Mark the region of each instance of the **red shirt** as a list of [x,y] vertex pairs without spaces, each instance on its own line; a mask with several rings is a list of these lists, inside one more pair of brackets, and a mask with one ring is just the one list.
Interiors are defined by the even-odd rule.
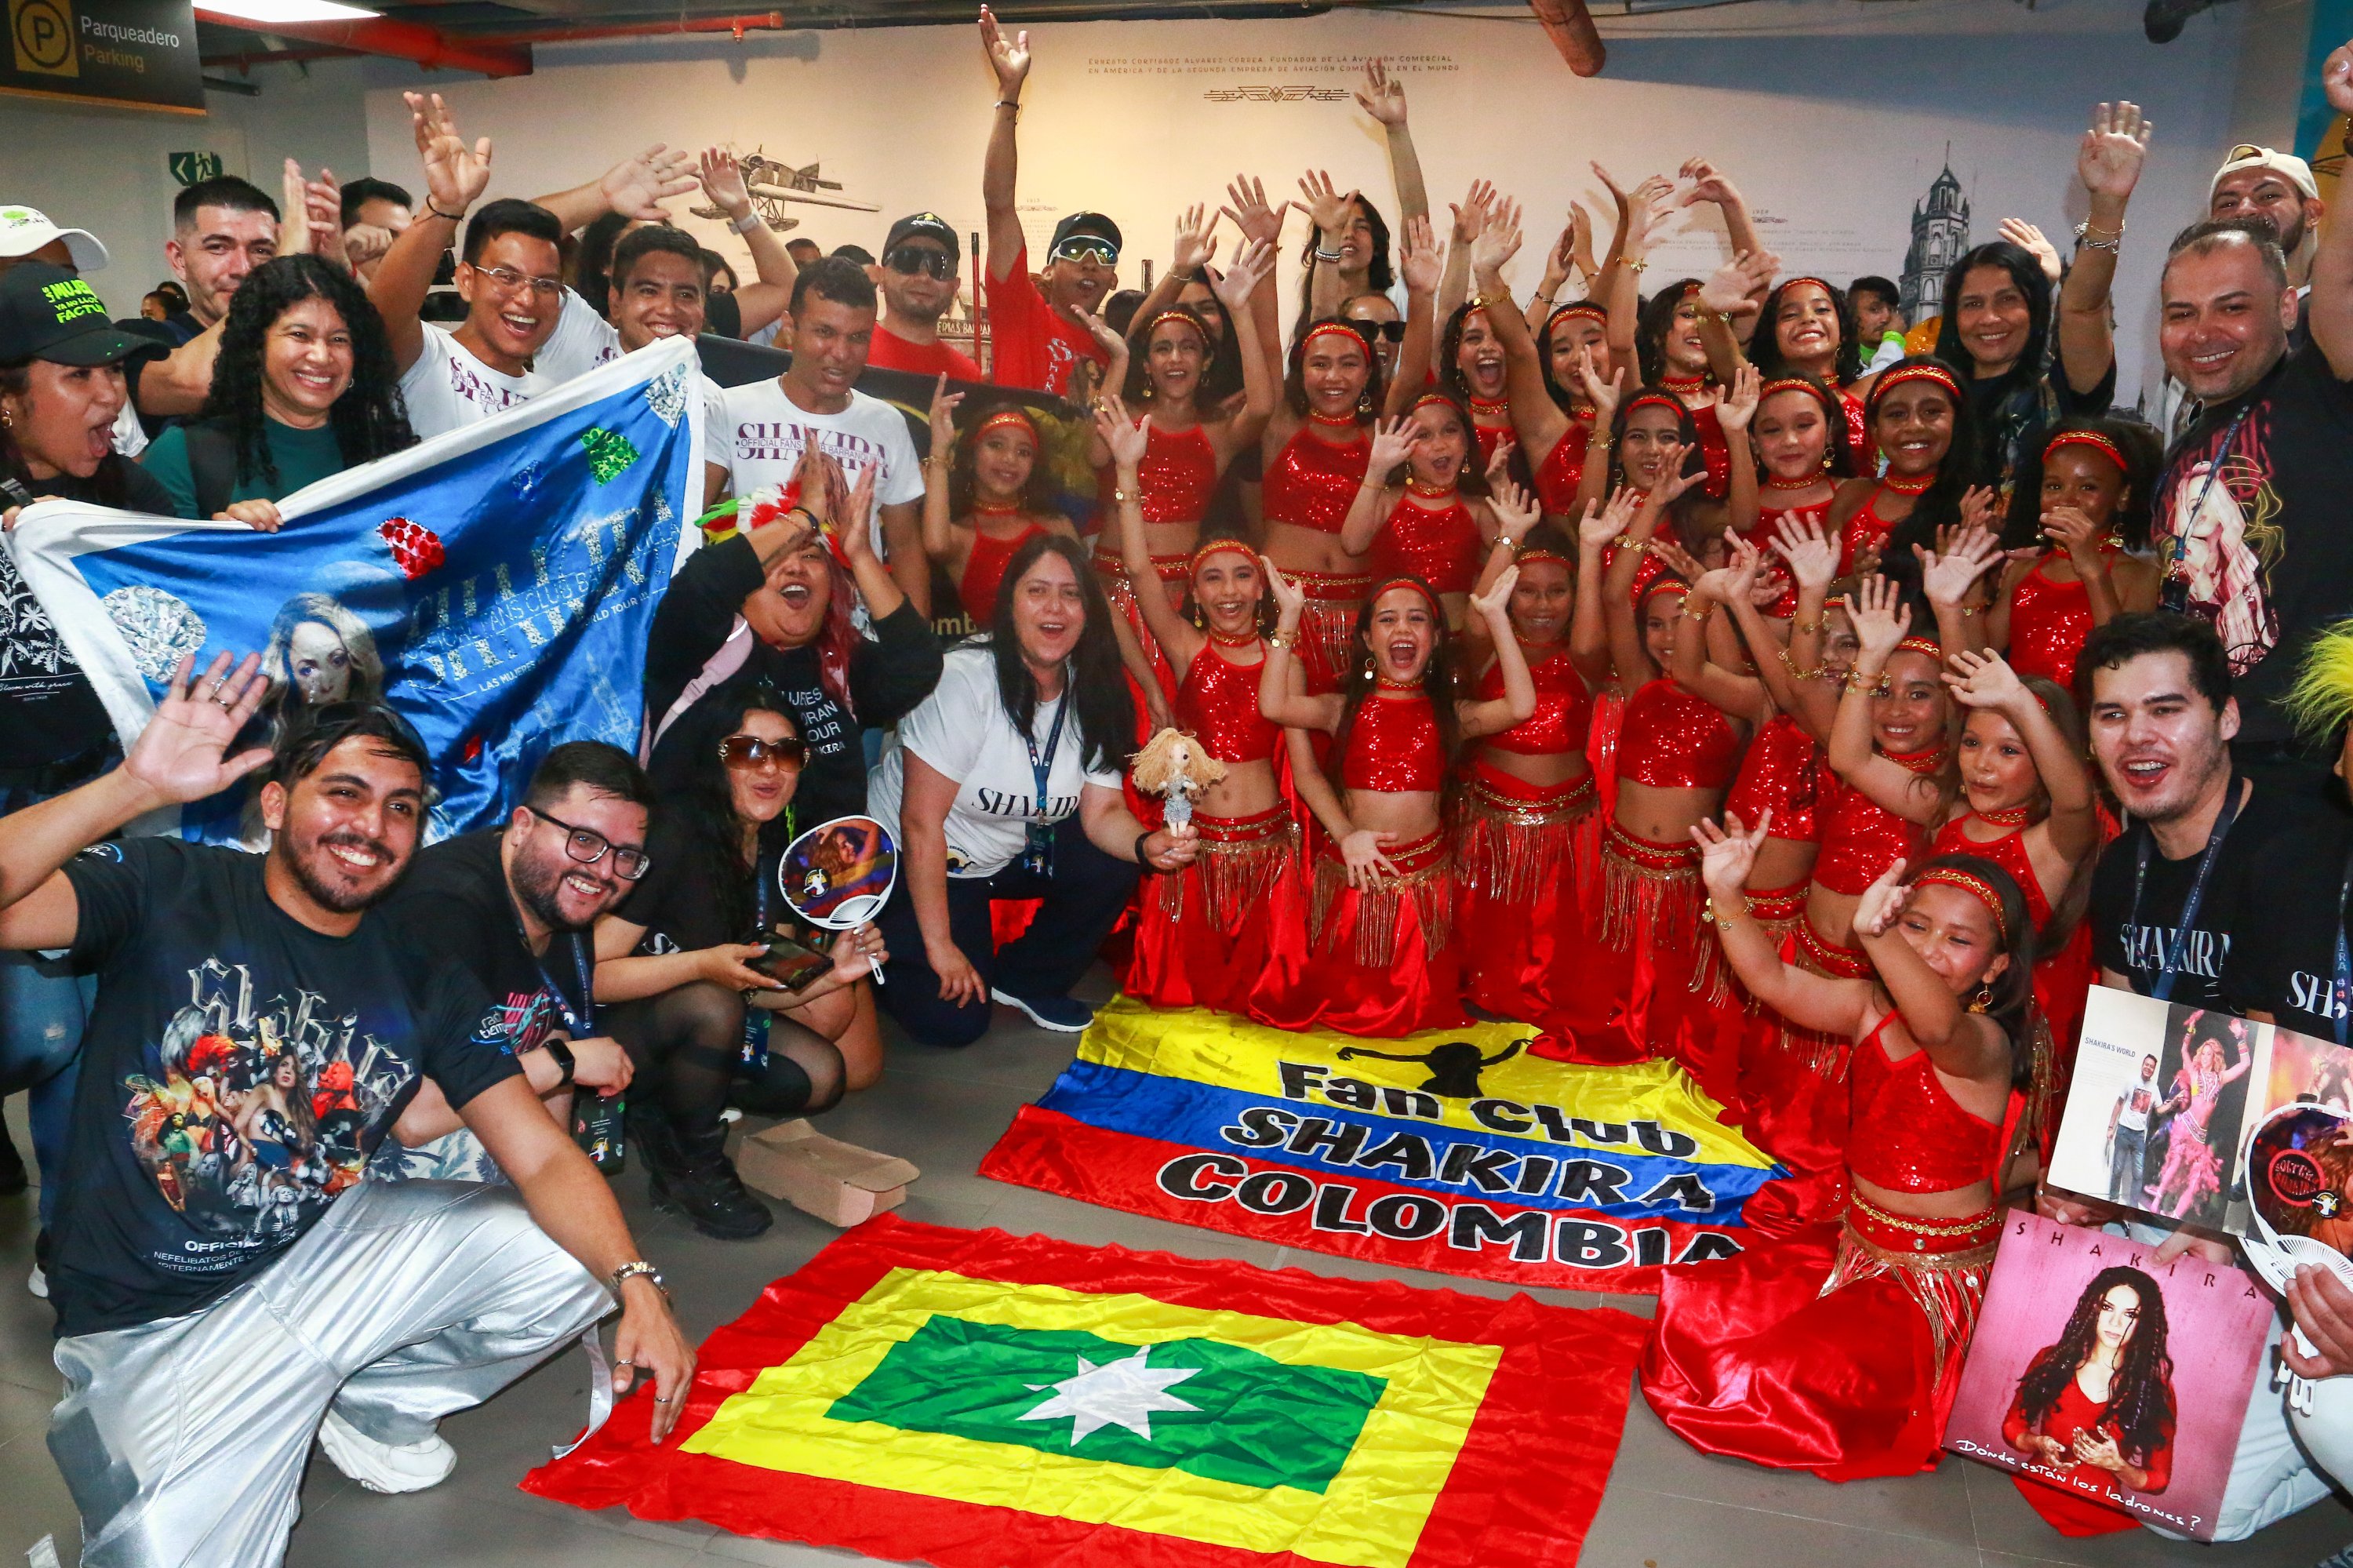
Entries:
[[996,385],[1039,389],[1060,397],[1068,391],[1071,373],[1082,357],[1105,366],[1108,358],[1087,332],[1050,307],[1029,272],[1026,245],[1014,257],[1008,275],[1000,280],[990,271],[984,274],[984,295],[989,317],[988,329],[993,354],[991,379]]
[[977,364],[970,357],[939,341],[929,345],[916,344],[892,333],[878,320],[871,336],[867,362],[873,367],[888,370],[909,372],[934,377],[944,373],[953,380],[979,383],[987,380]]

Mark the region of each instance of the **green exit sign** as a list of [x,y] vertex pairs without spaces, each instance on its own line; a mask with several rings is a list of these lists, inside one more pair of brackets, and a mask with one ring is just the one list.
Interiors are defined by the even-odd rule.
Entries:
[[224,171],[222,156],[217,153],[199,151],[169,153],[168,163],[171,175],[181,186],[189,186],[221,175]]

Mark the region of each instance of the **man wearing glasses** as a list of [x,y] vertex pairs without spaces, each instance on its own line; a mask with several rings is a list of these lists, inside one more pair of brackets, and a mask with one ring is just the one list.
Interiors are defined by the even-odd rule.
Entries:
[[1108,363],[1108,351],[1085,323],[1116,285],[1121,237],[1117,225],[1101,213],[1081,212],[1063,217],[1053,233],[1041,281],[1032,278],[1017,199],[1019,96],[1031,62],[1027,32],[1006,37],[991,12],[984,6],[979,20],[982,41],[999,86],[984,166],[983,191],[988,235],[985,289],[992,356],[990,377],[997,385],[1037,388],[1062,397],[1071,392],[1074,374],[1083,363],[1098,367],[1084,379],[1091,384]]
[[882,313],[870,344],[868,364],[878,368],[975,382],[985,379],[976,361],[939,341],[938,322],[957,296],[960,249],[955,230],[936,214],[923,212],[898,220],[887,234],[880,264],[867,269],[882,300]]
[[[570,1128],[575,1090],[611,1097],[628,1087],[632,1067],[621,1044],[600,1031],[592,990],[594,954],[588,933],[596,917],[620,902],[645,874],[650,786],[632,758],[608,744],[583,741],[558,746],[542,761],[505,826],[459,835],[418,852],[410,873],[386,905],[386,915],[417,950],[444,955],[469,970],[489,998],[504,1046],[559,1124]],[[413,1148],[388,1139],[371,1166],[372,1179],[502,1180],[471,1133],[457,1128]]]

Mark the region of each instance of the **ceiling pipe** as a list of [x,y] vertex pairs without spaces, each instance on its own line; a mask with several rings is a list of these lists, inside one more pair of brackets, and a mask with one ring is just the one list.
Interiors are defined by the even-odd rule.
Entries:
[[[248,19],[211,11],[199,3],[196,15],[214,24],[344,48],[357,52],[410,60],[427,69],[468,71],[493,78],[531,75],[533,66],[528,47],[501,47],[454,37],[430,26],[380,17],[348,21],[255,23]],[[277,58],[291,58],[292,50]]]
[[1588,79],[1600,73],[1606,62],[1606,48],[1584,0],[1528,0],[1531,7],[1559,53],[1577,76]]
[[628,37],[727,33],[740,43],[750,31],[785,31],[786,20],[780,10],[765,13],[690,18],[663,22],[613,24],[555,24],[466,35],[469,42],[490,46],[506,46],[582,42]]
[[317,47],[296,49],[248,51],[202,56],[202,65],[207,69],[231,69],[248,74],[257,65],[313,62],[331,59],[360,58],[358,51],[345,48]]

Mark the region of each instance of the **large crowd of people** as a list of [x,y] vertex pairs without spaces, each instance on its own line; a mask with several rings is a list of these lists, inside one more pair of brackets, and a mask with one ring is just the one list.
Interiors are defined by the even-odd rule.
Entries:
[[[611,1100],[655,1202],[713,1237],[751,1239],[773,1223],[726,1154],[729,1116],[817,1113],[881,1078],[887,1036],[971,1047],[1002,1002],[1053,1031],[1090,1022],[1073,991],[1110,942],[1134,998],[1381,1038],[1501,1016],[1537,1026],[1529,1052],[1564,1065],[1674,1061],[1790,1174],[1751,1204],[1745,1253],[1667,1276],[1641,1387],[1669,1427],[1702,1449],[1844,1480],[1934,1466],[2008,1204],[2225,1259],[2224,1244],[2042,1182],[2093,983],[2347,1039],[2345,865],[2353,836],[2353,547],[2327,519],[2353,454],[2353,228],[2327,227],[2310,167],[2270,148],[2233,148],[2161,271],[2162,424],[2116,406],[2114,281],[2152,130],[2130,102],[2094,110],[2073,170],[2086,217],[2066,248],[2017,219],[1952,263],[1938,320],[1905,323],[1891,284],[1785,272],[1725,166],[1698,158],[1610,193],[1549,240],[1485,180],[1433,215],[1401,84],[1371,64],[1356,101],[1387,136],[1393,204],[1308,170],[1291,202],[1247,175],[1176,219],[1174,259],[1147,292],[1121,291],[1119,225],[1075,211],[1030,255],[1018,194],[1029,42],[987,14],[986,373],[940,331],[957,293],[958,233],[931,211],[893,222],[878,259],[786,244],[759,218],[733,157],[654,148],[573,189],[516,199],[438,97],[411,96],[418,188],[287,170],[282,197],[228,175],[182,191],[163,250],[177,283],[115,323],[88,280],[121,265],[89,232],[0,207],[0,509],[56,498],[247,526],[262,552],[295,491],[502,411],[662,339],[774,336],[782,375],[704,392],[702,504],[738,503],[669,581],[645,646],[643,755],[578,740],[549,751],[500,826],[424,844],[432,758],[387,702],[366,630],[324,605],[247,656],[182,667],[128,752],[46,612],[0,549],[0,1093],[27,1093],[41,1234],[33,1286],[55,1305],[66,1387],[50,1445],[83,1516],[87,1562],[278,1560],[310,1443],[377,1490],[429,1487],[457,1462],[433,1427],[619,1308],[618,1379],[650,1378],[659,1440],[694,1363],[601,1172]],[[2256,1380],[2217,1533],[2236,1540],[2353,1480],[2353,1290],[2303,1269],[2273,1331],[2312,1398]],[[871,926],[801,929],[771,899],[797,830],[860,813],[898,836],[902,876]],[[2058,1393],[2011,1414],[2022,1447],[2125,1493],[2166,1484],[2076,1383],[2057,1439]],[[243,849],[122,834],[138,818],[259,776]],[[1697,205],[1719,215],[1730,253],[1708,277],[1647,279],[1668,216]],[[664,204],[699,192],[750,246],[750,281],[669,220]],[[1092,481],[1057,482],[1045,399],[991,397],[987,379],[1075,408]],[[2029,1500],[2063,1531],[2128,1528],[2113,1505],[2021,1478]],[[870,366],[936,377],[928,431],[864,389]],[[2164,1087],[2117,1112],[2117,1147],[2147,1139]],[[2353,44],[2325,68],[2330,103],[2353,112]],[[822,950],[787,986],[774,959],[794,942]],[[232,1404],[164,1392],[234,1378]],[[0,1143],[0,1190],[28,1184],[21,1157]],[[2213,1181],[2192,1149],[2163,1183]]]

